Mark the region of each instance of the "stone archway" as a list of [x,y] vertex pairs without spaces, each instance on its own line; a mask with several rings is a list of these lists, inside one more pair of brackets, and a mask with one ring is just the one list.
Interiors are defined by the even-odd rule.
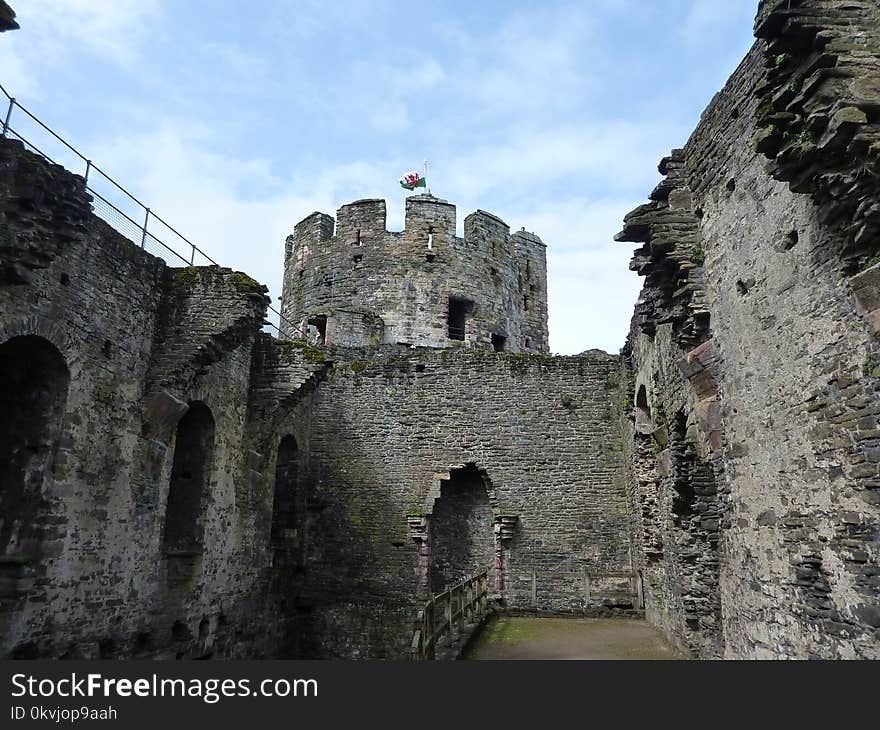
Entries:
[[297,511],[299,468],[299,452],[297,442],[293,435],[287,434],[281,440],[277,449],[274,492],[271,526],[271,546],[275,549],[283,552],[295,549],[297,545],[297,530],[298,520]]
[[163,537],[164,553],[168,556],[200,554],[203,546],[204,530],[204,513],[211,476],[213,461],[215,422],[210,409],[202,401],[190,402],[188,411],[178,423],[166,510]]
[[38,507],[41,502],[43,480],[50,467],[59,436],[68,393],[69,372],[62,356],[55,346],[41,337],[30,335],[11,338],[0,346],[0,553],[7,555],[30,555],[36,551],[35,521]]
[[498,597],[503,599],[504,587],[504,544],[513,537],[517,516],[500,508],[495,489],[486,471],[472,461],[435,475],[420,514],[408,516],[411,537],[419,546],[419,594],[424,595],[437,591],[482,569],[487,569]]
[[450,470],[449,479],[441,481],[441,495],[435,501],[430,523],[431,563],[429,569],[429,582],[432,590],[436,591],[459,581],[481,569],[488,569],[493,565],[495,554],[493,530],[493,512],[486,487],[485,476],[475,465],[469,464],[462,468]]
[[15,336],[0,345],[0,614],[26,593],[27,587],[40,564],[48,507],[44,492],[44,483],[51,472],[61,433],[70,380],[68,367],[63,356],[51,342],[37,335]]

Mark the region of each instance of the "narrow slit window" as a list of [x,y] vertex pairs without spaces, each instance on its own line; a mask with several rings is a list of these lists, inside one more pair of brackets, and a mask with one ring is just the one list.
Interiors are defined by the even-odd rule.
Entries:
[[528,295],[524,295],[523,298],[523,307],[524,311],[529,311],[529,306],[530,304]]
[[361,230],[357,228],[356,237],[356,244],[357,246],[361,246],[363,245],[361,235]]
[[433,250],[434,232],[433,226],[429,226],[428,233],[427,247],[428,251]]

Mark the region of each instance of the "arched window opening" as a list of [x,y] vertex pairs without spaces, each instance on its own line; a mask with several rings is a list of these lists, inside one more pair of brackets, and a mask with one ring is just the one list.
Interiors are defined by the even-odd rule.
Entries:
[[28,335],[13,338],[0,345],[0,557],[37,559],[39,551],[38,517],[42,503],[42,489],[45,475],[50,472],[60,434],[69,388],[69,372],[62,356],[55,346],[41,337]]
[[196,554],[201,552],[203,536],[204,504],[212,469],[215,429],[215,423],[210,410],[203,402],[192,402],[187,412],[180,421],[177,428],[173,464],[165,518],[164,547],[166,554],[179,555]]
[[275,473],[275,483],[271,530],[271,542],[277,549],[295,546],[297,535],[297,511],[296,506],[299,460],[297,441],[292,435],[286,435],[281,441],[278,448]]
[[653,423],[650,408],[648,402],[646,389],[643,383],[637,391],[635,407],[636,431],[643,434],[650,434],[653,430]]

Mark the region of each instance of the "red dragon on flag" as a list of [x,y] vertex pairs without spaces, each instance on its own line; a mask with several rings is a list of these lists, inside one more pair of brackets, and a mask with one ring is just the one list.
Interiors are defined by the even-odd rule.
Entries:
[[426,187],[426,178],[418,172],[410,172],[403,175],[400,179],[400,184],[404,189],[413,190],[418,187]]

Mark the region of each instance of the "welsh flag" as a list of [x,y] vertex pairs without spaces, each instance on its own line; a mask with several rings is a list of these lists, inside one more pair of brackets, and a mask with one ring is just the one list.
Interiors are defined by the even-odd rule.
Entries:
[[418,187],[426,188],[426,178],[417,172],[410,172],[403,175],[399,181],[402,188],[406,189],[411,191]]

